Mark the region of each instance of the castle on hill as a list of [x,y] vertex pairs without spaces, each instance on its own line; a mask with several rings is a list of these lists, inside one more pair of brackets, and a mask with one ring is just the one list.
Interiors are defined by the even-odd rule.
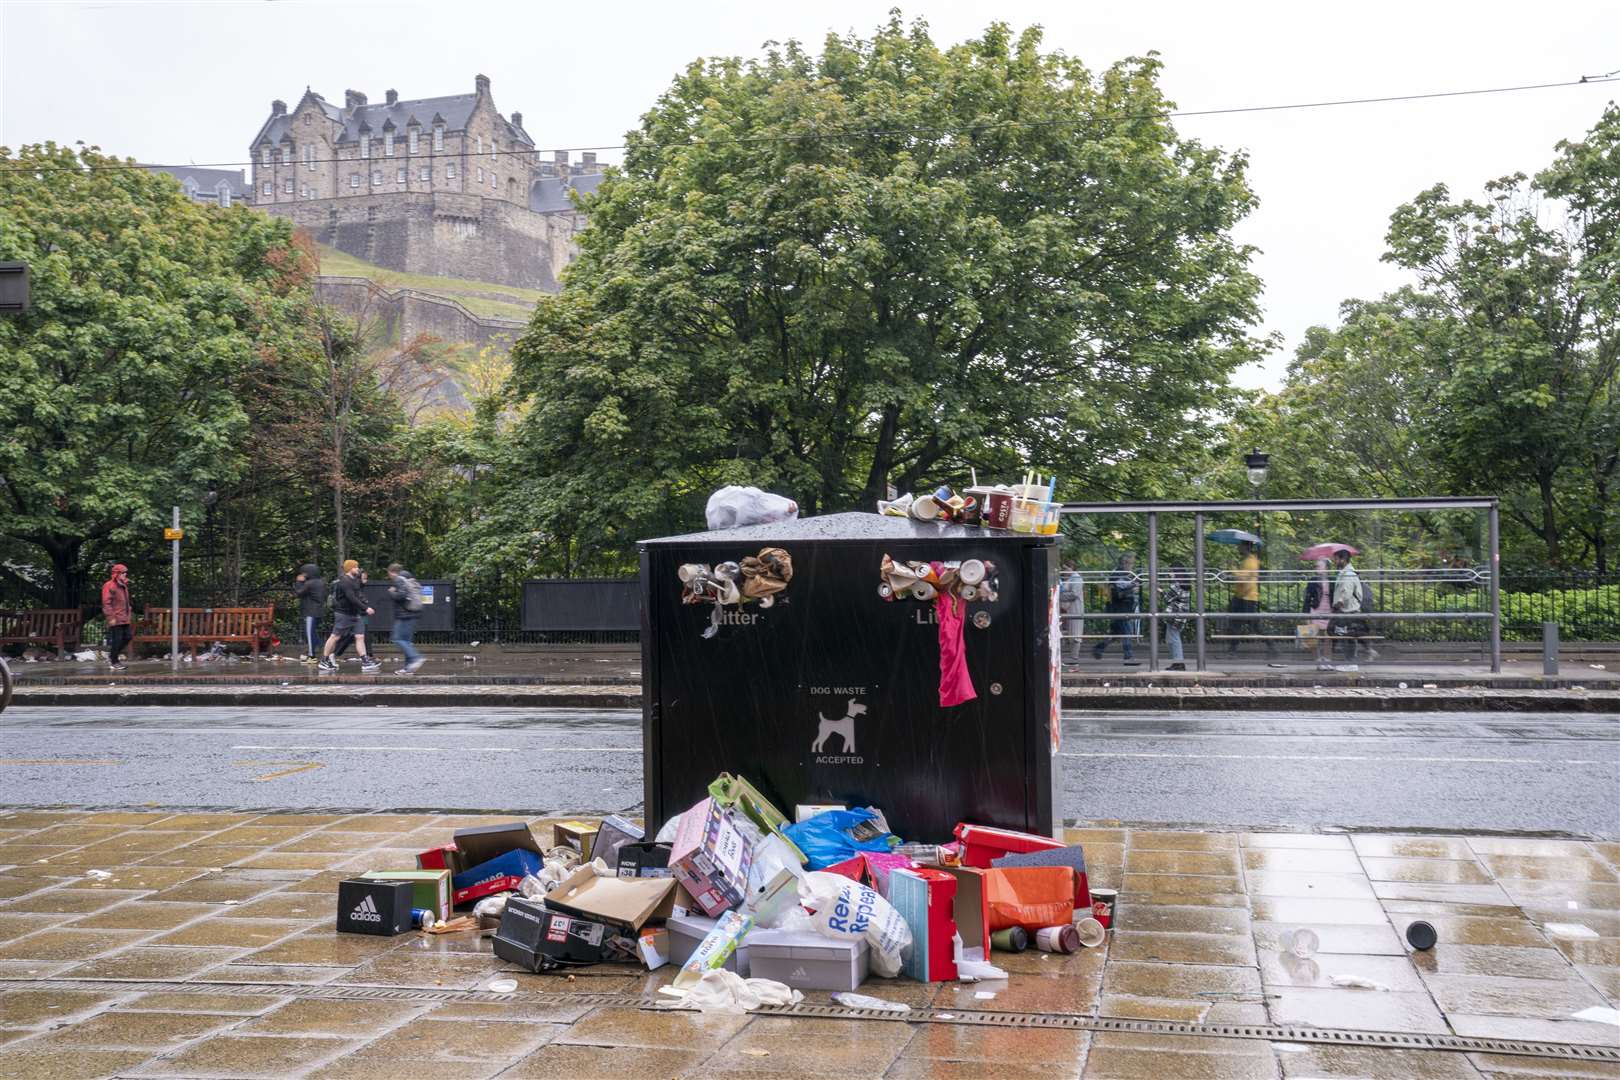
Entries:
[[[488,76],[476,76],[473,93],[407,100],[388,89],[382,102],[372,105],[364,93],[348,89],[341,108],[309,89],[291,110],[278,99],[251,142],[252,177],[248,187],[253,207],[291,218],[320,242],[389,269],[556,291],[558,274],[574,255],[573,235],[585,224],[569,197],[570,190],[593,191],[602,178],[592,152],[575,165],[564,150],[543,161],[518,112],[503,117],[494,104]],[[207,199],[213,185],[209,182],[198,195]]]

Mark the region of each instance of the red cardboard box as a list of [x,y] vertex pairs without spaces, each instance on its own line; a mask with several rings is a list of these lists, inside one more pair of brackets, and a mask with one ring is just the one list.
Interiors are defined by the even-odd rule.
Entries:
[[985,826],[962,823],[956,827],[955,835],[961,842],[961,860],[966,867],[990,868],[993,859],[1012,853],[1024,853],[1067,846],[1062,841],[1037,835]]
[[925,982],[957,980],[959,974],[955,958],[955,937],[959,932],[955,914],[958,880],[946,871],[927,868],[895,869],[890,875],[890,901],[913,933],[912,948],[905,954],[902,972],[906,977]]
[[1048,927],[1069,925],[1074,917],[1076,887],[1074,870],[1067,866],[1044,867],[1005,867],[986,871],[984,880],[990,931],[994,932],[1016,926],[1032,931]]
[[980,948],[980,959],[989,959],[991,950],[990,935],[990,917],[986,880],[987,870],[965,867],[947,867],[942,869],[956,879],[957,889],[953,912],[957,925],[957,932],[962,939],[965,949]]
[[455,858],[458,851],[454,843],[432,848],[417,854],[416,861],[418,868],[423,870],[446,869],[456,872]]

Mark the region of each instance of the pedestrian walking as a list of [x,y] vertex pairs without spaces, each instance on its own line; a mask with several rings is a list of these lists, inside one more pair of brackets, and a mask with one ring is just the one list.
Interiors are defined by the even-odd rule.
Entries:
[[[1239,565],[1234,577],[1233,591],[1229,609],[1232,613],[1257,613],[1261,610],[1259,584],[1261,563],[1254,542],[1245,540],[1239,542],[1237,549],[1240,557]],[[1241,636],[1264,635],[1264,627],[1258,620],[1233,620],[1229,632],[1230,638],[1228,655],[1236,654]],[[1269,640],[1265,640],[1265,650],[1268,658],[1275,656],[1275,644]]]
[[396,674],[414,674],[426,662],[414,646],[415,627],[423,606],[423,595],[420,583],[398,563],[393,563],[386,569],[390,580],[389,594],[394,604],[394,619],[391,633],[393,642],[400,647],[406,661]]
[[362,661],[362,671],[369,674],[380,670],[380,664],[369,655],[365,641],[366,617],[376,613],[366,603],[363,591],[363,580],[358,561],[351,559],[343,562],[343,572],[334,584],[334,622],[332,631],[324,647],[323,656],[318,669],[323,674],[336,673],[339,669],[332,655],[342,638],[352,634]]
[[1063,565],[1058,600],[1061,619],[1061,658],[1063,663],[1072,664],[1080,661],[1082,646],[1084,602],[1082,580],[1072,561],[1065,561]]
[[1330,656],[1331,642],[1329,635],[1332,610],[1332,587],[1328,579],[1329,559],[1319,557],[1316,561],[1317,577],[1306,585],[1303,601],[1302,611],[1318,616],[1304,625],[1310,628],[1319,670],[1332,670],[1332,664]]
[[1185,567],[1178,566],[1170,568],[1168,582],[1160,590],[1160,609],[1167,617],[1163,619],[1165,640],[1171,661],[1167,670],[1185,671],[1182,634],[1188,622],[1186,615],[1190,610],[1190,594],[1185,584],[1190,581],[1190,574]]
[[[1114,614],[1135,614],[1139,609],[1139,587],[1134,570],[1134,553],[1125,552],[1117,561],[1108,583],[1108,600],[1104,611]],[[1136,632],[1134,620],[1120,619],[1109,622],[1109,636],[1121,639],[1125,665],[1135,666],[1133,638]],[[1111,638],[1103,638],[1092,650],[1093,659],[1101,659]]]
[[[1330,622],[1330,635],[1347,641],[1351,661],[1359,660],[1363,652],[1363,643],[1358,639],[1367,633],[1366,620],[1347,617],[1361,614],[1364,609],[1364,587],[1353,565],[1351,552],[1347,549],[1340,549],[1333,558],[1337,571],[1333,586],[1331,608],[1337,617]],[[1368,644],[1365,648],[1365,658],[1370,661],[1377,658],[1378,652]]]
[[128,667],[121,659],[121,655],[132,639],[132,608],[129,591],[129,571],[127,566],[120,563],[111,568],[109,579],[103,586],[101,592],[101,606],[107,629],[105,645],[110,668],[114,671],[125,671]]
[[328,593],[328,586],[317,565],[313,563],[308,563],[301,567],[294,584],[294,595],[298,599],[303,626],[304,651],[301,658],[303,663],[311,665],[318,664],[320,660],[320,649],[317,643],[318,624],[323,615]]

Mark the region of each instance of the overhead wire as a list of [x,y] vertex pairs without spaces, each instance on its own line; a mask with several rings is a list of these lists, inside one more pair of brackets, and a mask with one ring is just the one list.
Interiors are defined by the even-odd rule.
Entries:
[[[1033,121],[1012,120],[945,126],[813,130],[800,133],[700,136],[661,149],[730,144],[761,144],[921,135],[929,136],[972,135],[1010,129],[1027,129],[1100,123],[1110,124],[1140,120],[1193,118],[1424,101],[1588,86],[1620,81],[1620,69],[1599,75],[1587,75],[1564,81],[1481,88],[1200,109],[1173,109],[1100,116],[1082,116]],[[466,157],[475,161],[483,157],[530,156],[622,151],[637,148],[638,144],[622,143],[585,146],[487,150],[456,154],[438,152],[345,158],[331,157],[269,162],[271,167],[299,168],[317,164],[343,164],[380,163]],[[239,168],[265,165],[261,158],[240,161],[162,164],[135,162],[112,162],[74,168],[80,171],[135,169]],[[42,164],[12,163],[0,166],[0,171],[36,171]]]

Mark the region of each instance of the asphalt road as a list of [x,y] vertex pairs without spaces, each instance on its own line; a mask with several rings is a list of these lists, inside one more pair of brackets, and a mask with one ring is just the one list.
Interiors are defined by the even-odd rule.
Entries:
[[[425,809],[504,811],[635,812],[641,801],[640,721],[637,712],[527,709],[152,708],[14,708],[0,718],[0,805],[65,805],[106,807]],[[1551,833],[1620,839],[1620,716],[1465,714],[1420,715],[1088,712],[1067,714],[1059,768],[1059,812],[1064,819],[1173,823],[1195,826],[1324,827]]]

